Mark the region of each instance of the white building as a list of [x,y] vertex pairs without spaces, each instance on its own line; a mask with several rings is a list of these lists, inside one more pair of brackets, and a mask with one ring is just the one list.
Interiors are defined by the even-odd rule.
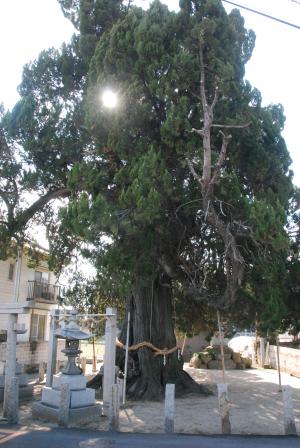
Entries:
[[[50,315],[50,310],[56,308],[60,295],[60,286],[54,273],[49,271],[47,260],[47,252],[38,248],[38,262],[33,263],[29,255],[30,248],[27,245],[19,254],[16,258],[11,258],[4,261],[0,261],[0,304],[19,303],[23,303],[30,300],[34,305],[30,314],[19,315],[18,320],[18,324],[25,323],[26,333],[18,335],[17,352],[17,361],[27,366],[37,365],[42,361],[47,361],[47,342],[49,337]],[[6,343],[7,315],[0,315],[0,360],[5,360],[6,352]]]

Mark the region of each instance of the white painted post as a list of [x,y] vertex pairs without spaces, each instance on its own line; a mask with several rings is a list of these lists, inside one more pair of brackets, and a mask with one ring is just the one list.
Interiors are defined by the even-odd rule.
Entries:
[[59,314],[60,314],[59,310],[55,310],[51,317],[50,330],[49,334],[48,349],[47,365],[46,382],[46,386],[51,387],[52,385],[53,375],[55,372],[56,367],[57,347],[57,339],[54,334],[55,331],[58,327]]
[[276,344],[277,362],[278,377],[279,385],[279,393],[282,389],[281,380],[281,375],[280,358],[280,351],[279,342],[279,338],[277,335],[276,340]]
[[119,414],[120,406],[119,393],[120,393],[118,384],[113,384],[112,387],[112,399],[110,404],[109,413],[109,430],[112,431],[119,431]]
[[183,355],[185,348],[187,336],[187,333],[185,333],[185,334],[181,350],[181,355],[183,359]]
[[265,354],[264,363],[263,367],[266,368],[271,368],[270,356],[269,354],[270,350],[270,346],[269,342],[267,342],[266,347]]
[[262,367],[263,369],[265,357],[265,342],[264,338],[260,337],[260,367]]
[[39,383],[40,383],[44,381],[45,373],[45,363],[42,361],[39,365]]
[[223,383],[225,383],[225,366],[224,351],[223,334],[221,326],[221,322],[220,313],[218,309],[217,311],[217,317],[219,333],[219,338],[221,353],[222,371],[222,375]]
[[95,350],[95,337],[93,337],[92,348],[93,348],[93,352],[92,367],[92,372],[96,372],[97,370],[97,360]]
[[104,366],[103,391],[103,414],[106,415],[109,410],[111,406],[112,396],[112,385],[115,384],[115,368],[116,346],[116,326],[117,310],[114,308],[106,308],[106,314],[107,316],[105,330],[105,343]]
[[251,351],[252,363],[252,367],[255,367],[256,365],[256,346],[255,341],[254,339],[251,345]]
[[130,320],[130,312],[128,312],[127,324],[126,337],[125,359],[124,377],[123,388],[122,397],[123,395],[123,401],[122,399],[123,405],[124,405],[126,401],[126,386],[127,382],[128,364],[128,358],[129,344],[129,340]]
[[70,388],[69,384],[62,384],[61,388],[60,403],[59,408],[58,423],[60,426],[67,427],[68,425],[69,420],[70,400]]
[[222,434],[231,434],[231,430],[230,415],[229,410],[228,389],[227,384],[222,383],[217,385],[218,389],[219,411],[221,419],[221,426]]
[[10,410],[13,404],[12,401],[14,396],[18,394],[18,390],[14,392],[12,390],[13,386],[17,387],[16,382],[11,383],[11,379],[15,377],[16,373],[16,351],[17,335],[15,330],[17,323],[17,314],[9,314],[8,317],[7,342],[6,362],[5,371],[4,401],[3,408],[3,416],[6,418],[11,411]]
[[284,431],[286,435],[297,435],[297,433],[295,423],[295,422],[292,399],[292,390],[290,386],[287,385],[282,387],[283,406],[284,420]]
[[175,397],[175,384],[166,384],[165,393],[165,411],[164,409],[165,417],[165,421],[164,425],[165,433],[169,434],[174,433],[174,419]]

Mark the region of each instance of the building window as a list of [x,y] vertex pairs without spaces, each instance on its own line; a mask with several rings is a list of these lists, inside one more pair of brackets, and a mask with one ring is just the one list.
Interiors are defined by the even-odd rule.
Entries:
[[14,279],[15,263],[10,263],[9,266],[8,279],[12,281]]
[[49,272],[41,271],[35,271],[35,281],[39,283],[49,283]]
[[46,315],[36,314],[32,314],[31,317],[30,339],[32,341],[43,341],[45,336]]
[[7,342],[7,330],[0,330],[0,343],[5,342]]

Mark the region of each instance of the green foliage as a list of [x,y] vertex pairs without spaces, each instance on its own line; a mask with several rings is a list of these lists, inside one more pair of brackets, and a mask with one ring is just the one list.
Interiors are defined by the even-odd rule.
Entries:
[[[21,99],[11,113],[6,114],[2,121],[0,176],[9,184],[14,175],[23,191],[36,191],[41,195],[59,188],[68,189],[69,201],[56,215],[48,211],[45,215],[51,240],[51,265],[59,270],[74,249],[80,249],[109,280],[103,287],[108,290],[110,281],[128,294],[137,281],[161,279],[166,275],[173,279],[174,297],[182,318],[178,326],[185,331],[189,325],[198,328],[200,313],[213,325],[214,319],[209,295],[205,304],[193,305],[184,285],[191,282],[197,288],[204,286],[209,294],[220,295],[226,284],[226,249],[219,235],[208,226],[200,190],[187,165],[187,156],[201,171],[202,141],[191,129],[200,129],[203,110],[199,93],[199,42],[203,49],[207,100],[212,102],[217,84],[220,94],[215,110],[215,122],[228,125],[250,122],[251,127],[231,130],[232,138],[218,184],[215,190],[214,206],[226,225],[235,235],[246,265],[245,279],[240,289],[238,303],[230,312],[233,320],[250,325],[256,310],[261,314],[262,325],[276,327],[295,297],[287,266],[289,242],[286,229],[291,198],[294,194],[289,167],[291,161],[281,133],[284,123],[283,108],[279,105],[261,107],[261,94],[244,79],[245,65],[251,56],[255,40],[254,32],[244,29],[244,20],[236,9],[228,15],[219,0],[181,0],[179,13],[170,12],[166,6],[155,0],[146,12],[120,0],[58,0],[64,12],[80,33],[59,51],[52,49],[43,52],[37,61],[25,66],[20,91]],[[108,87],[118,92],[119,102],[117,110],[107,110],[100,102],[101,92]],[[222,137],[216,127],[211,134],[212,164],[217,164]],[[21,149],[21,158],[9,159],[15,145]],[[289,301],[285,301],[285,291],[288,284],[291,292]],[[241,236],[244,228],[248,228],[248,238]]]

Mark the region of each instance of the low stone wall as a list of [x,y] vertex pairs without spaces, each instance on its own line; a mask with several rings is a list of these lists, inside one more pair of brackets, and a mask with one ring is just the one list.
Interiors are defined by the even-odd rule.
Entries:
[[[17,360],[20,364],[24,365],[25,369],[28,367],[38,366],[42,362],[47,362],[48,345],[48,341],[42,341],[35,344],[28,342],[18,342],[16,350],[17,356]],[[61,361],[65,361],[65,356],[61,351],[65,345],[65,340],[58,340],[57,355],[57,360]],[[0,361],[6,361],[6,355],[7,343],[0,343]]]
[[[186,338],[183,356],[183,358],[185,362],[189,362],[193,354],[193,353],[198,352],[204,349],[208,344],[206,338],[208,334],[208,333],[203,331],[198,335],[191,337]],[[183,346],[184,338],[178,338],[177,341],[177,345],[182,347]]]
[[[300,350],[286,347],[279,347],[280,365],[281,371],[291,374],[295,376],[300,377]],[[270,357],[271,367],[275,369],[278,367],[277,362],[277,347],[274,345],[270,345],[270,354],[269,352]]]

